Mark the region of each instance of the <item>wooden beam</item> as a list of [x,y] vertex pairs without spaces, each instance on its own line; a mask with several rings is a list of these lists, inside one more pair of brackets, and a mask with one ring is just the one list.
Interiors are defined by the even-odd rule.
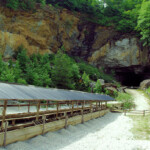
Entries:
[[107,102],[105,102],[105,109],[107,109]]
[[46,106],[46,110],[48,110],[48,105],[49,101],[47,101]]
[[67,111],[66,113],[65,111],[65,129],[66,129],[68,125],[67,126],[68,120]]
[[77,108],[79,108],[78,101],[77,102]]
[[38,121],[39,117],[40,107],[40,103],[42,102],[38,101],[37,106],[37,112],[36,117],[36,121]]
[[31,102],[29,100],[28,107],[28,114],[30,111],[30,104]]
[[42,118],[43,120],[43,124],[42,135],[44,134],[44,130],[45,126],[46,116],[44,114]]
[[98,108],[98,104],[96,100],[96,112]]
[[90,111],[92,114],[92,101],[90,101]]
[[84,122],[84,113],[82,108],[81,113],[82,117],[81,120],[82,125]]
[[4,138],[3,146],[6,147],[6,143],[7,135],[7,130],[8,122],[6,121],[5,123],[5,127]]
[[2,116],[3,114],[2,119],[1,130],[3,130],[5,120],[6,116],[6,112],[7,106],[8,101],[4,101],[3,111]]
[[102,102],[101,103],[101,111],[103,109]]
[[71,115],[73,115],[74,107],[74,101],[72,101],[72,110]]
[[58,117],[59,109],[59,102],[57,102],[56,107],[57,107],[57,111],[56,118]]

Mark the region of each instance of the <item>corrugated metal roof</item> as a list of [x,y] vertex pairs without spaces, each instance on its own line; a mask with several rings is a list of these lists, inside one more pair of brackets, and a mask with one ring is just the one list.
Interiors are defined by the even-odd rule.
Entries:
[[113,98],[107,95],[103,95],[91,93],[76,91],[72,90],[68,90],[49,88],[37,87],[29,85],[30,86],[22,85],[10,84],[4,83],[0,83],[0,98],[1,100],[6,99],[12,100],[16,99],[21,100],[53,100],[55,101],[60,100],[58,101],[65,100],[95,100],[110,101],[114,100]]

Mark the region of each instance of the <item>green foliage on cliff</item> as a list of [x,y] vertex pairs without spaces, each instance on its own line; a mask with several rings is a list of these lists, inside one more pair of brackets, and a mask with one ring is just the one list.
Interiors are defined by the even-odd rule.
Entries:
[[84,16],[84,20],[91,21],[98,24],[106,26],[110,26],[114,27],[117,31],[119,31],[123,33],[127,33],[136,32],[140,33],[142,41],[143,41],[144,45],[150,45],[150,23],[149,25],[150,19],[150,4],[149,0],[97,0],[48,0],[2,0],[6,2],[6,6],[15,10],[21,9],[22,10],[35,10],[36,3],[40,3],[43,7],[46,3],[50,6],[66,8],[72,11],[75,11],[83,13],[88,15],[87,20]]
[[138,21],[137,29],[139,30],[142,37],[141,39],[144,43],[144,47],[146,45],[149,45],[150,47],[150,1],[144,1],[142,4],[139,14]]
[[6,0],[6,6],[13,9],[14,10],[22,9],[23,10],[33,10],[35,7],[36,3],[42,3],[40,4],[45,5],[46,4],[45,0]]
[[[101,74],[102,72],[97,68],[85,63],[84,61],[80,61],[80,63],[77,63],[74,59],[70,57],[66,54],[64,49],[62,47],[55,55],[53,54],[49,55],[47,54],[43,55],[37,54],[33,54],[33,55],[29,57],[26,50],[22,47],[23,46],[19,47],[16,56],[15,54],[16,61],[14,62],[10,60],[9,62],[3,62],[1,55],[0,58],[0,81],[18,83],[25,84],[29,84],[38,86],[49,87],[53,87],[67,89],[71,89],[85,91],[90,92],[92,91],[100,93],[102,92],[102,88],[98,81],[97,81],[100,77],[101,79]],[[95,82],[96,80],[97,82],[94,88],[90,84]],[[103,75],[105,74],[103,71]]]

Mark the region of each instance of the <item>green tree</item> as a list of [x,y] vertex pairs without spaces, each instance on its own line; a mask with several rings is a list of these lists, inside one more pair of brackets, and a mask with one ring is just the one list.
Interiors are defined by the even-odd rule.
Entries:
[[15,82],[15,78],[14,73],[12,68],[9,68],[8,64],[5,64],[4,70],[2,72],[0,76],[0,80],[3,81],[11,82]]
[[17,58],[20,68],[25,74],[27,67],[27,66],[30,62],[30,60],[28,56],[27,57],[27,53],[26,49],[23,48],[23,46],[20,46],[18,49],[18,53]]
[[7,0],[6,6],[13,9],[13,10],[17,10],[19,7],[19,0]]
[[94,88],[94,92],[97,93],[102,93],[103,89],[102,88],[102,84],[101,86],[100,80],[97,80],[96,84]]
[[140,31],[141,37],[142,35],[141,39],[143,42],[144,47],[145,45],[149,45],[150,47],[150,1],[143,1],[139,14],[138,21],[137,30]]
[[54,63],[52,71],[52,80],[55,86],[61,88],[66,88],[73,89],[74,87],[74,80],[73,78],[74,74],[72,69],[72,65],[73,65],[71,60],[68,55],[64,54],[62,50],[59,50],[55,56]]

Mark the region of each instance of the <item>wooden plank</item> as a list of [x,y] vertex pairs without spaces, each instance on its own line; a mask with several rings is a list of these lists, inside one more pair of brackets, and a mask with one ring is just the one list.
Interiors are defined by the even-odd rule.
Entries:
[[81,112],[82,118],[81,122],[83,125],[84,121],[84,114],[82,109]]
[[47,101],[46,106],[46,112],[48,109],[48,105],[49,101]]
[[37,122],[39,118],[40,107],[40,103],[42,102],[38,101],[37,106],[37,107],[36,120]]
[[58,117],[59,109],[59,103],[58,101],[56,105],[57,109],[56,118]]
[[67,127],[68,118],[67,113],[65,113],[65,130]]
[[79,108],[78,101],[77,102],[76,106],[77,104],[77,108]]
[[2,118],[1,130],[3,130],[4,125],[3,125],[5,121],[6,116],[6,112],[7,106],[8,101],[4,101],[4,105],[2,115],[3,115]]
[[42,118],[43,120],[43,124],[42,135],[44,134],[44,130],[45,126],[46,116],[44,114]]
[[96,100],[96,112],[98,109],[98,104]]
[[93,108],[92,107],[92,101],[90,101],[90,111],[91,113]]
[[8,122],[6,120],[5,125],[4,139],[3,145],[5,148],[6,144],[7,134],[7,130]]
[[[18,141],[23,141],[41,134],[43,127],[43,125],[36,125],[38,126],[33,126],[17,130],[15,130],[7,132],[7,139],[6,144],[10,144]],[[50,131],[54,131],[64,128],[65,124],[65,119],[63,120],[61,120],[48,123],[45,123],[44,132],[45,133]],[[76,117],[72,117],[68,119],[67,124],[70,125],[75,125],[81,123],[81,116],[74,116]],[[4,133],[0,133],[0,138],[1,140],[2,138],[2,142],[0,139],[0,147],[1,146],[3,145]],[[87,121],[91,119],[89,114],[85,114],[84,117],[85,118],[84,121]],[[95,118],[99,116],[99,114],[100,113],[96,112],[94,113],[93,114],[93,118]],[[100,115],[102,116],[109,111],[107,110],[103,110]]]
[[105,102],[105,109],[107,109],[107,102]]
[[74,101],[72,101],[72,108],[71,115],[73,115],[74,107]]
[[30,104],[31,102],[29,100],[28,109],[28,114],[30,111]]

